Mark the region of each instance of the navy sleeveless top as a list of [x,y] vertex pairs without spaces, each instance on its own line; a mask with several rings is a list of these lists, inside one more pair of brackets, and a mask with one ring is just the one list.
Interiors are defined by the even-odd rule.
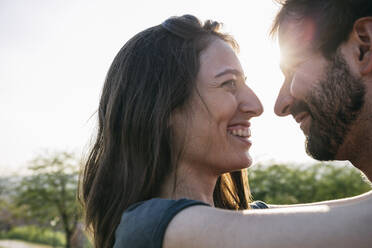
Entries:
[[[211,206],[203,202],[187,199],[173,200],[157,198],[154,198],[149,200],[132,205],[123,214],[120,223],[116,230],[114,248],[162,248],[162,245],[165,232],[168,225],[174,216],[182,210],[188,207],[198,205]],[[265,203],[257,201],[250,205],[252,209],[256,209],[269,208]]]

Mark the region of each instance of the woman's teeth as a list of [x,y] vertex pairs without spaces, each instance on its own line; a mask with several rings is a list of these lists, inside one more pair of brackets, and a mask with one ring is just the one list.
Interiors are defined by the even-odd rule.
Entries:
[[248,128],[244,129],[239,129],[229,130],[228,132],[233,135],[243,137],[250,137],[251,135],[250,129]]

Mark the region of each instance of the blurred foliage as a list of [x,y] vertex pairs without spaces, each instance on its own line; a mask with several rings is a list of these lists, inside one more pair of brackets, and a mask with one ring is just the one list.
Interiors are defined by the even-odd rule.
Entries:
[[78,181],[78,177],[79,161],[72,154],[65,152],[50,154],[38,157],[31,162],[29,168],[31,175],[23,177],[17,189],[17,193],[15,198],[15,202],[17,206],[26,208],[24,210],[28,218],[37,221],[40,225],[45,226],[59,227],[64,231],[66,238],[66,243],[65,247],[71,247],[71,239],[77,227],[78,222],[80,218],[80,211],[76,196],[76,192]]
[[1,190],[0,195],[0,231],[10,231],[11,227],[20,224],[21,220],[25,214],[25,210],[24,206],[17,206],[15,203],[15,198],[17,194],[16,186],[19,182],[19,178],[15,177],[0,177],[0,186]]
[[61,247],[65,246],[65,236],[63,232],[55,232],[50,229],[42,228],[35,226],[23,226],[19,227],[15,227],[10,230],[11,231],[0,233],[0,238],[5,239],[16,239],[35,243],[44,244]]
[[10,179],[6,178],[0,178],[0,200],[4,200],[4,197],[7,191],[8,180]]
[[252,195],[255,200],[261,200],[271,204],[288,204],[307,203],[341,198],[354,196],[371,190],[371,186],[366,179],[364,179],[360,171],[353,167],[347,166],[339,166],[330,164],[320,163],[319,164],[299,166],[278,164],[274,164],[269,166],[265,165],[256,165],[249,169],[249,179]]

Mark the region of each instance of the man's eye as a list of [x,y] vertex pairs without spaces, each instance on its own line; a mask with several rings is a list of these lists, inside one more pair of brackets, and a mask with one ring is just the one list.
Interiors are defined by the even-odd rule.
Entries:
[[290,71],[292,72],[290,72],[286,75],[285,76],[285,80],[288,81],[292,81],[292,80],[294,76],[294,72]]

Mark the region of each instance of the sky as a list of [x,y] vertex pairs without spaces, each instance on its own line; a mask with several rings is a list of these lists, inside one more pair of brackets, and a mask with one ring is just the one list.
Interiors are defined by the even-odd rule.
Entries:
[[149,27],[159,24],[168,17],[186,14],[192,14],[203,20],[210,19],[223,22],[225,31],[233,35],[240,45],[240,57],[249,85],[262,101],[265,111],[261,117],[252,120],[252,137],[253,145],[250,151],[255,163],[264,163],[270,161],[302,164],[316,162],[307,156],[304,150],[304,135],[292,117],[276,117],[273,111],[275,100],[283,79],[279,66],[279,51],[277,42],[269,37],[269,28],[279,7],[273,0],[249,1],[245,0],[215,1],[208,0],[200,1],[191,0],[185,1],[150,1],[138,0],[134,1],[54,0],[0,0],[0,175],[22,171],[34,157],[47,151],[68,151],[76,153],[80,156],[87,153],[96,127],[98,102],[106,73],[115,55],[128,39],[137,33]]

